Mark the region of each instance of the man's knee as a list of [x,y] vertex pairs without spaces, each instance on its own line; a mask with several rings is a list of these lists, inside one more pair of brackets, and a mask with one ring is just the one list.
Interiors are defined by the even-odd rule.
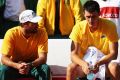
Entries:
[[50,73],[50,67],[46,64],[41,64],[41,65],[37,67],[38,74],[39,73],[43,73],[49,75]]
[[8,67],[4,65],[0,65],[0,72],[3,72],[1,73],[8,71],[9,68]]
[[119,70],[119,65],[117,63],[113,62],[111,62],[110,64],[109,62],[108,69],[111,71],[117,71],[118,68]]
[[50,71],[50,67],[46,64],[42,64],[41,66],[41,70],[42,69],[45,71]]
[[75,71],[76,67],[77,69],[77,64],[72,63],[70,64],[69,64],[67,68],[67,72],[71,72]]
[[43,79],[41,80],[49,80],[50,78],[50,67],[46,64],[41,64],[41,65],[37,67],[37,72],[38,76],[37,74],[36,77],[39,76],[41,78]]
[[10,78],[10,75],[9,77],[10,74],[8,74],[9,69],[10,68],[4,65],[0,65],[0,79],[3,80],[9,80],[7,78],[11,79]]

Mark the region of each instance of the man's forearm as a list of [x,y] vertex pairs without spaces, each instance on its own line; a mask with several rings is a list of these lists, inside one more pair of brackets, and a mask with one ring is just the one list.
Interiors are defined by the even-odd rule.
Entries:
[[103,58],[98,62],[100,65],[108,63],[112,60],[117,58],[118,52],[118,42],[114,42],[116,43],[109,43],[109,49],[110,53]]
[[106,64],[110,62],[111,60],[115,59],[115,55],[113,54],[109,54],[107,55],[106,55],[99,61],[98,62],[99,65]]
[[81,66],[86,63],[86,62],[81,59],[77,54],[73,53],[72,53],[71,57],[73,62]]
[[46,58],[40,57],[42,58],[38,58],[31,62],[29,63],[32,63],[32,66],[35,67],[39,66],[41,64],[45,64],[46,62]]
[[8,57],[3,55],[1,59],[2,63],[3,64],[7,66],[9,66],[17,69],[17,64],[19,64],[14,62]]

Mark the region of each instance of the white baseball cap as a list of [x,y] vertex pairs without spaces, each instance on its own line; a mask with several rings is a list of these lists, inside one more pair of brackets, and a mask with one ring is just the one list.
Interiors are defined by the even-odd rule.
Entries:
[[23,11],[19,16],[19,19],[20,23],[24,23],[29,21],[35,23],[39,22],[39,20],[43,17],[37,16],[36,16],[35,12],[31,10],[27,10]]

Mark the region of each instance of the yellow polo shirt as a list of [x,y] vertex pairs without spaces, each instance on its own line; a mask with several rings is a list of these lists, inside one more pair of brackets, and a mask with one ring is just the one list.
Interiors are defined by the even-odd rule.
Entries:
[[39,31],[35,34],[34,34],[27,39],[24,37],[21,31],[21,27],[19,26],[12,28],[7,31],[4,38],[2,46],[1,53],[7,55],[11,56],[11,58],[12,60],[17,62],[20,61],[26,61],[26,62],[35,60],[38,56],[39,53],[44,52],[48,52],[48,38],[47,33],[44,28],[43,30],[42,28],[38,30]]
[[[70,34],[75,23],[76,23],[82,20],[83,18],[83,12],[82,3],[81,5],[80,0],[60,0],[60,20],[59,25],[60,31],[62,35],[68,35]],[[55,0],[38,0],[37,9],[37,15],[42,16],[44,21],[44,25],[42,26],[45,26],[46,30],[49,36],[50,35],[54,35],[55,27],[55,12],[56,14],[55,9]],[[41,22],[40,23],[41,25]]]
[[94,46],[103,52],[105,55],[109,53],[109,44],[107,43],[112,42],[117,42],[118,40],[118,35],[116,29],[116,27],[114,23],[108,20],[104,19],[101,19],[100,17],[99,22],[98,29],[94,32],[92,33],[89,29],[89,27],[86,20],[83,21],[76,24],[73,29],[69,37],[74,41],[79,43],[81,48],[81,53],[79,53],[81,58],[85,55],[86,51],[87,50],[89,46]]

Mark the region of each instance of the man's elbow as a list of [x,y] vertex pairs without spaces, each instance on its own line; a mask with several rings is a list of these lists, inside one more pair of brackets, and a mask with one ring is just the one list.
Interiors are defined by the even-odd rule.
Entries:
[[112,59],[117,59],[118,53],[119,52],[112,52]]

